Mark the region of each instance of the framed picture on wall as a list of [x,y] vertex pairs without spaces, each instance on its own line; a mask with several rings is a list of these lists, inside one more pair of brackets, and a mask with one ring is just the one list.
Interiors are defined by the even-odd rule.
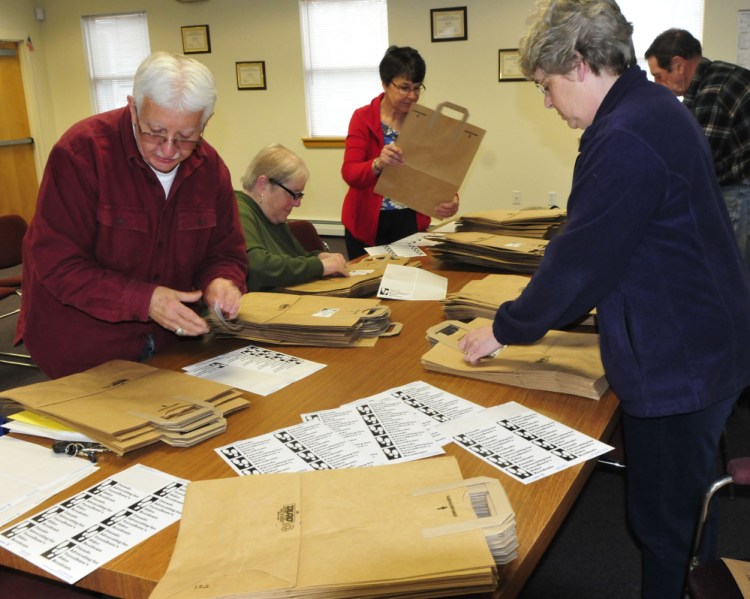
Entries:
[[520,57],[518,49],[499,49],[499,60],[498,81],[522,81],[526,80],[520,68]]
[[458,7],[434,9],[430,9],[431,21],[431,38],[432,42],[437,42],[467,40],[467,7]]
[[209,25],[192,25],[190,26],[182,26],[181,31],[183,50],[183,54],[207,53],[211,52],[209,29]]
[[265,61],[244,61],[242,62],[236,62],[236,68],[237,86],[238,90],[263,90],[267,89],[266,82]]

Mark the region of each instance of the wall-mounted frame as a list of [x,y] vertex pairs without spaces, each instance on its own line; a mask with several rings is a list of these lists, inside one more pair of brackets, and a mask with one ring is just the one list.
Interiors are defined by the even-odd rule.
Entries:
[[502,82],[507,81],[522,81],[526,80],[520,68],[520,57],[518,49],[499,49],[498,74],[498,81]]
[[190,26],[182,26],[181,31],[183,51],[184,54],[209,53],[211,52],[209,29],[209,25],[192,25]]
[[430,9],[431,23],[431,38],[432,42],[458,41],[468,39],[467,28],[467,7],[457,7],[434,9]]
[[263,90],[267,89],[266,82],[265,61],[244,61],[242,62],[236,62],[236,68],[237,86],[238,90]]

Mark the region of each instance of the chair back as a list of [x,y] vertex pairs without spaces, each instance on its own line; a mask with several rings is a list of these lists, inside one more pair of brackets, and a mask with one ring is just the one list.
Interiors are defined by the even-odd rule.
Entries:
[[735,579],[730,571],[722,560],[713,560],[699,563],[699,555],[706,521],[711,500],[722,487],[729,485],[750,485],[750,457],[742,457],[730,460],[727,465],[727,476],[717,480],[709,487],[704,498],[697,525],[687,582],[687,595],[692,599],[714,599],[718,597],[725,599],[741,599],[742,595]]
[[22,255],[21,250],[23,237],[27,229],[27,222],[19,215],[12,214],[0,216],[0,269],[9,268],[21,264],[22,260]]
[[327,246],[320,236],[312,223],[306,220],[291,220],[286,222],[297,239],[305,250],[309,252],[313,251],[328,252]]

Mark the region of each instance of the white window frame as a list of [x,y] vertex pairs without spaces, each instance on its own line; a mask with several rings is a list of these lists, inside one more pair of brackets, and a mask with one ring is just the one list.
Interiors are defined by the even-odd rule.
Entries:
[[381,87],[378,66],[388,46],[387,0],[299,0],[308,131],[309,139],[337,139],[345,136],[352,113],[357,108],[369,102]]
[[705,5],[705,0],[617,0],[621,11],[628,21],[634,24],[633,41],[639,65],[650,75],[645,55],[646,51],[657,36],[668,28],[677,28],[687,30],[697,39],[702,42]]
[[93,111],[98,113],[124,106],[127,102],[127,95],[132,93],[134,75],[139,65],[150,53],[150,46],[146,11],[129,13],[107,14],[83,16],[81,21],[88,69]]

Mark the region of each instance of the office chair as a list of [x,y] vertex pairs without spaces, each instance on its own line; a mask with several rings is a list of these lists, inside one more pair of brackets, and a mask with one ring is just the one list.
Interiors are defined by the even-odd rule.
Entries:
[[714,599],[720,597],[724,599],[742,599],[742,595],[734,578],[722,560],[718,559],[700,563],[698,557],[711,500],[720,489],[730,484],[739,485],[750,485],[750,457],[731,459],[727,465],[727,476],[715,481],[709,488],[705,495],[696,531],[687,583],[687,594],[693,599]]
[[309,252],[311,251],[330,252],[328,245],[322,240],[314,226],[310,221],[304,220],[289,220],[287,222],[292,232],[305,250]]
[[[12,214],[0,216],[0,269],[13,269],[13,273],[0,279],[0,300],[15,294],[21,296],[21,279],[20,268],[22,261],[22,241],[27,229],[27,223],[21,216]],[[20,366],[35,367],[29,356],[21,353],[2,351],[0,355],[0,363]],[[3,319],[17,314],[19,310],[15,309],[0,316]]]
[[[21,265],[22,259],[21,251],[23,238],[27,229],[26,221],[19,215],[12,214],[0,216],[0,269],[10,269]],[[12,294],[21,287],[21,277],[20,272],[0,279],[0,300]]]

